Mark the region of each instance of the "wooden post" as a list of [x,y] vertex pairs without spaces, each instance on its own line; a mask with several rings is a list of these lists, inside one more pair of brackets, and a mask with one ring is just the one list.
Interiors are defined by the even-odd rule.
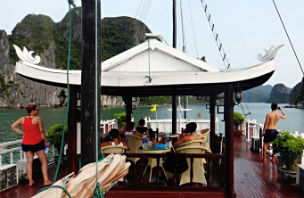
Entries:
[[176,95],[172,96],[172,134],[176,134],[176,129],[177,119],[177,115],[176,100],[176,96],[174,96]]
[[[95,29],[97,28],[98,32],[97,34],[100,35],[101,26],[100,15],[100,0],[98,0],[98,10],[97,14],[98,20],[98,24],[95,28],[95,0],[82,0],[82,29],[83,33],[82,56],[82,63],[81,86],[81,94],[82,98],[81,103],[81,156],[82,166],[87,164],[96,160],[96,151],[95,153],[96,145],[98,148],[98,154],[99,152],[99,147],[96,143],[96,138],[99,140],[99,135],[96,137],[95,125],[97,121],[99,127],[100,119],[100,86],[101,78],[100,74],[101,70],[100,66],[101,60],[101,48],[100,36],[98,36],[97,43],[98,48],[97,67],[98,69],[97,86],[96,88],[95,81],[95,47]],[[97,96],[98,98],[97,103],[95,102],[96,90],[97,88]],[[98,110],[97,114],[98,116],[96,120],[96,105]],[[99,128],[97,133],[99,134]]]
[[215,129],[216,113],[216,100],[217,98],[215,93],[211,93],[210,98],[210,102],[209,107],[210,105],[210,136],[211,150],[214,150],[215,142]]
[[77,135],[77,125],[76,127],[77,122],[77,118],[76,116],[78,112],[77,111],[77,87],[75,86],[70,86],[70,100],[69,104],[68,123],[68,132],[67,136],[68,148],[67,152],[68,162],[67,164],[68,172],[75,172],[75,174],[78,170],[77,155],[77,145],[76,141]]
[[225,190],[228,197],[235,197],[234,186],[234,154],[233,133],[233,102],[232,85],[228,85],[225,92],[224,99],[224,110],[225,130],[225,143],[226,147],[225,154],[225,167],[226,165],[225,174]]
[[123,97],[123,99],[126,105],[126,127],[128,128],[131,122],[132,112],[132,97],[128,96],[124,96],[126,97]]

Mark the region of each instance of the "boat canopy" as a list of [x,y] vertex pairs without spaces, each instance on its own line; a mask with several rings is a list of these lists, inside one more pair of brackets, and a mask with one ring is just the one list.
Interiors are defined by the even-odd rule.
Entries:
[[[270,48],[264,56],[259,55],[259,59],[263,62],[261,64],[241,69],[235,69],[221,70],[202,61],[192,57],[182,52],[155,39],[148,39],[148,40],[130,49],[107,60],[102,62],[101,81],[101,93],[108,95],[131,95],[135,96],[154,95],[204,95],[210,93],[211,91],[219,93],[223,92],[226,84],[233,84],[233,89],[242,90],[246,90],[264,83],[269,79],[275,70],[275,65],[274,58],[279,47],[275,48]],[[46,84],[62,87],[66,87],[67,83],[66,70],[54,69],[39,65],[40,57],[38,56],[32,57],[33,51],[28,51],[25,47],[22,51],[18,46],[14,45],[17,54],[20,60],[16,64],[16,72],[26,78]],[[69,70],[69,84],[81,87],[81,70]]]

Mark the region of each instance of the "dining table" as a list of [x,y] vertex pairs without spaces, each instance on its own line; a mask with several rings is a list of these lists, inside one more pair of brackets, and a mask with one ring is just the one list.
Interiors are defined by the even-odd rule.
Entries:
[[[149,183],[153,182],[152,181],[152,172],[154,167],[157,167],[157,182],[159,182],[159,168],[161,168],[161,170],[163,173],[167,181],[168,181],[168,178],[165,170],[162,164],[162,158],[148,158],[148,162],[145,168],[142,176],[144,176],[146,172],[148,167],[150,167]],[[139,149],[140,154],[141,153],[150,154],[163,154],[171,151],[171,148],[165,147],[165,146],[157,148],[156,144],[154,145],[153,145],[144,150],[141,146]]]

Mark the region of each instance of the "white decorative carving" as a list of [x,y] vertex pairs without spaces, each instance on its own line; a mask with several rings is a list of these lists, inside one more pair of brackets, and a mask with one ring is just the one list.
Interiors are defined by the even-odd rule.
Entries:
[[265,55],[260,54],[260,52],[257,56],[257,59],[262,62],[267,62],[273,60],[276,56],[279,49],[285,45],[280,45],[276,47],[273,45],[268,49],[270,50],[266,50],[265,48]]
[[28,51],[24,46],[23,51],[17,46],[18,45],[13,44],[14,47],[17,55],[21,61],[37,65],[38,64],[40,63],[41,59],[37,54],[34,58],[33,55],[31,55],[35,52],[33,51]]

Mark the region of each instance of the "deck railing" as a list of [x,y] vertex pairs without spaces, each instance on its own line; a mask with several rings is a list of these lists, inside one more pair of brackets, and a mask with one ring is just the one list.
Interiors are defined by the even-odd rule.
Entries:
[[[12,141],[1,143],[0,144],[0,166],[2,165],[9,164],[13,164],[17,162],[18,160],[22,160],[25,159],[25,155],[21,148],[21,146],[22,140],[14,140],[16,141]],[[52,145],[50,150],[51,150],[48,155],[49,159],[49,161],[53,161],[51,160],[53,159],[55,154],[55,150],[53,146]]]
[[[243,127],[244,132],[243,135],[246,139],[247,141],[252,143],[252,141],[258,140],[259,142],[259,149],[262,153],[263,141],[262,131],[263,129],[263,124],[257,123],[257,121],[255,120],[245,120],[242,127]],[[303,138],[304,138],[304,133],[300,133],[297,131],[293,132],[290,133],[295,136],[295,137],[300,136]],[[302,160],[302,164],[304,164],[304,152],[303,150]],[[272,154],[272,150],[267,151],[271,154]]]

